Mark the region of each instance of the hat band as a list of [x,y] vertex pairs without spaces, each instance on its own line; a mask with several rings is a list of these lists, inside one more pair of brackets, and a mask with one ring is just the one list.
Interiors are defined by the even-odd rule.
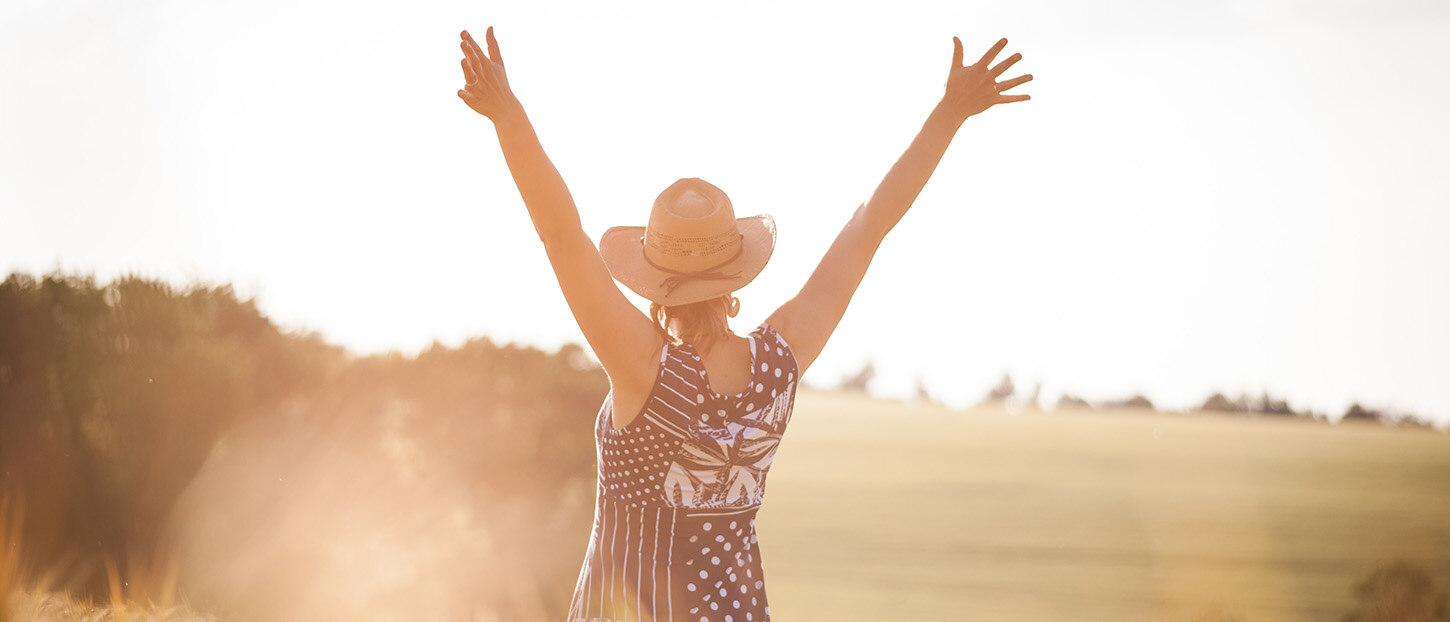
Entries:
[[714,254],[726,250],[730,245],[743,237],[735,223],[731,222],[729,227],[717,234],[699,237],[680,237],[659,231],[657,227],[647,227],[645,233],[645,245],[659,255],[682,257]]
[[[679,286],[691,281],[702,280],[723,280],[739,278],[741,273],[738,271],[732,274],[719,273],[719,269],[738,259],[746,246],[742,243],[738,246],[736,251],[730,258],[716,265],[698,271],[682,272],[661,266],[650,260],[647,253],[641,253],[647,264],[655,269],[674,275],[664,279],[660,286],[666,289],[666,295],[672,294]],[[743,241],[743,234],[739,234]]]

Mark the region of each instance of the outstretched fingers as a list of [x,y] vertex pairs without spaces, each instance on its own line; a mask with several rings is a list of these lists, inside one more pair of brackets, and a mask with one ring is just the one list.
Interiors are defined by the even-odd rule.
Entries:
[[1030,74],[1025,74],[1027,75],[1020,76],[1001,82],[997,84],[997,89],[999,92],[1008,90],[1024,83],[1031,81],[1034,77]]
[[463,42],[465,42],[475,55],[481,59],[486,59],[486,57],[474,38],[471,35],[468,31],[464,30],[461,35]]
[[482,74],[484,66],[485,60],[482,53],[467,31],[463,31],[461,35],[462,40],[460,46],[468,62],[473,68],[476,74]]
[[988,71],[990,75],[995,78],[1003,73],[1022,58],[1021,53],[1015,53]]
[[487,55],[467,30],[462,32],[462,40],[472,51],[472,57],[478,60],[481,69],[492,64],[503,64],[497,41],[493,34],[493,28],[489,27],[486,32],[486,43],[488,50]]
[[466,84],[471,85],[477,84],[479,80],[478,74],[473,68],[470,62],[466,58],[460,60],[464,75]]
[[954,48],[952,64],[952,68],[954,69],[961,67],[964,57],[963,45],[958,37],[953,36]]
[[486,41],[488,48],[489,57],[498,64],[503,65],[503,61],[499,47],[493,31],[493,27],[489,26],[486,31]]
[[987,51],[981,58],[977,64],[983,67],[989,67],[995,58],[1005,47],[1008,42],[1006,38],[1002,38]]

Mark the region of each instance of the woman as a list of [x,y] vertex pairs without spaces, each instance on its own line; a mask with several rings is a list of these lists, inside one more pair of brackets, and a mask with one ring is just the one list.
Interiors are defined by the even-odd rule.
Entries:
[[[609,378],[611,388],[596,419],[599,477],[593,534],[569,612],[569,620],[767,620],[769,615],[754,522],[775,448],[789,420],[797,384],[831,336],[881,241],[913,204],[962,122],[996,104],[1028,100],[1029,96],[1002,93],[1033,78],[1029,75],[996,81],[1021,55],[992,64],[1007,42],[1001,39],[974,65],[964,66],[962,45],[957,38],[944,95],[916,137],[867,202],[856,210],[800,292],[746,337],[733,334],[727,321],[739,311],[739,300],[730,295],[759,274],[774,248],[775,230],[769,215],[737,219],[726,193],[699,179],[681,179],[658,196],[645,227],[616,227],[606,232],[597,248],[583,230],[570,192],[543,150],[520,103],[510,89],[497,42],[490,27],[486,54],[466,31],[461,34],[466,87],[457,93],[472,109],[493,121],[504,156],[575,318]],[[652,303],[648,316],[634,307],[613,282],[615,278]]]

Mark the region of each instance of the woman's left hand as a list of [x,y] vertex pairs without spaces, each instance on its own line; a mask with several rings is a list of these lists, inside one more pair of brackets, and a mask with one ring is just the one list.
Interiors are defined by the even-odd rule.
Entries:
[[486,30],[487,55],[478,45],[467,31],[462,31],[460,45],[464,55],[461,63],[466,85],[456,93],[473,110],[491,119],[497,124],[520,112],[522,108],[510,88],[498,44],[494,36],[492,26]]
[[1001,39],[983,55],[977,63],[969,66],[963,66],[963,46],[958,38],[954,37],[954,55],[941,105],[958,121],[980,113],[997,104],[1029,100],[1031,96],[1024,94],[1004,94],[1007,90],[1032,80],[1033,76],[1029,74],[998,82],[997,78],[1021,58],[1021,54],[1014,54],[993,67],[992,63],[1007,44],[1007,39]]

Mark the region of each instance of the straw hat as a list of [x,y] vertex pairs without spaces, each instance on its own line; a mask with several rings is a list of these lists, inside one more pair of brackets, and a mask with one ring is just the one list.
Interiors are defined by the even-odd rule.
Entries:
[[769,215],[736,218],[729,198],[718,187],[696,178],[678,180],[660,194],[654,203],[647,227],[613,227],[602,235],[599,246],[604,262],[614,278],[648,300],[670,306],[707,300],[739,289],[756,277],[770,258],[775,244],[775,224]]

